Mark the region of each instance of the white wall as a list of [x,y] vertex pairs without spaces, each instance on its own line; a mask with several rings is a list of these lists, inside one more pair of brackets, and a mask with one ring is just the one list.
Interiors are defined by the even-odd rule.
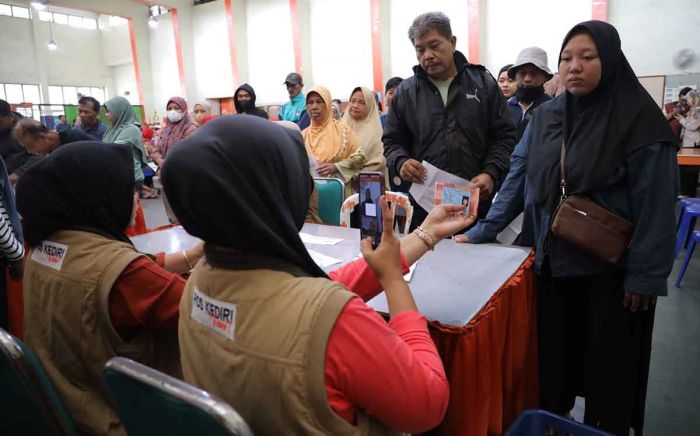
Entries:
[[294,71],[294,52],[289,0],[259,0],[250,2],[246,5],[249,84],[255,89],[258,105],[264,105],[284,101],[289,98],[283,83],[287,73]]
[[[408,38],[408,31],[414,19],[419,15],[425,12],[437,11],[445,13],[450,19],[453,34],[457,39],[457,49],[468,57],[468,1],[440,0],[390,0],[390,39],[391,55],[390,59],[391,69],[391,76],[397,76],[405,78],[413,75],[412,67],[417,64],[415,51],[411,42]],[[384,81],[389,79],[385,76]]]
[[32,29],[32,21],[4,16],[0,16],[0,57],[0,83],[17,83],[38,84],[40,80],[38,70],[36,67],[34,48],[34,39]]
[[311,56],[313,60],[313,84],[306,83],[306,90],[312,85],[323,85],[330,89],[332,97],[344,100],[349,99],[352,90],[358,86],[373,87],[371,37],[369,0],[342,2],[330,0],[311,0]]
[[[608,20],[617,28],[621,38],[623,51],[638,76],[679,74],[700,72],[700,2],[696,0],[615,0],[609,2]],[[690,48],[695,51],[696,59],[693,64],[682,70],[672,64],[672,55],[682,48]]]
[[198,99],[232,96],[234,91],[231,70],[231,58],[229,46],[228,32],[223,2],[213,2],[193,7],[193,17],[195,69]]
[[[592,19],[592,5],[591,0],[538,0],[517,1],[511,0],[488,0],[485,5],[486,10],[485,14],[486,18],[481,27],[485,50],[481,55],[481,62],[495,75],[504,65],[515,62],[518,54],[524,48],[535,45],[547,51],[549,68],[554,72],[558,70],[558,56],[564,36],[577,23]],[[610,4],[618,0],[611,0]]]
[[113,96],[124,96],[133,105],[140,105],[134,69],[132,64],[124,64],[126,65],[116,66],[111,68],[114,83],[113,88]]
[[182,92],[178,67],[172,21],[170,14],[166,14],[158,17],[159,25],[156,29],[150,29],[151,72],[153,83],[152,93],[154,105],[148,108],[149,114],[156,110],[159,116],[164,116],[167,102],[172,96],[182,96]]
[[[102,41],[102,58],[104,65],[111,67],[128,64],[133,64],[133,59],[131,49],[131,44],[129,32],[127,23],[113,27],[104,27],[100,30]],[[101,20],[105,22],[108,20]]]

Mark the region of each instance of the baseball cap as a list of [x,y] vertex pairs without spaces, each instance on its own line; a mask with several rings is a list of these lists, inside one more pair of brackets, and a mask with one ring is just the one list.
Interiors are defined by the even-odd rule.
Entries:
[[302,77],[297,73],[292,73],[288,74],[285,80],[284,84],[287,85],[285,84],[299,85],[303,83]]
[[515,79],[517,69],[522,66],[527,64],[531,64],[543,71],[549,81],[553,76],[553,75],[547,65],[547,55],[545,51],[538,47],[528,47],[521,51],[518,56],[515,64],[508,69],[508,75],[511,79]]

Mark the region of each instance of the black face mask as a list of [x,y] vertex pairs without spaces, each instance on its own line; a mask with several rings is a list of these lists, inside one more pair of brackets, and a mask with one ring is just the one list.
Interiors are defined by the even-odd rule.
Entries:
[[246,113],[251,111],[254,107],[252,100],[239,100],[236,105],[240,108],[241,112],[242,112]]
[[527,104],[531,103],[535,101],[539,98],[545,93],[543,85],[539,86],[518,86],[515,96],[517,97],[518,101]]

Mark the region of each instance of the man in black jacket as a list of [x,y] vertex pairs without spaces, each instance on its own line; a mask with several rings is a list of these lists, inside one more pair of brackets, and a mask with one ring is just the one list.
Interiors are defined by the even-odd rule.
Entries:
[[[409,30],[409,38],[414,45],[419,65],[414,67],[414,76],[404,80],[394,94],[384,130],[383,140],[388,167],[392,177],[399,176],[401,180],[413,183],[424,183],[426,172],[420,161],[424,160],[441,169],[471,181],[481,188],[479,215],[484,217],[490,206],[490,199],[499,181],[508,171],[510,155],[515,145],[516,129],[511,115],[496,81],[483,66],[470,64],[462,53],[456,51],[456,37],[452,35],[449,17],[439,12],[428,12],[417,17]],[[413,228],[428,214],[418,206],[414,210]]]

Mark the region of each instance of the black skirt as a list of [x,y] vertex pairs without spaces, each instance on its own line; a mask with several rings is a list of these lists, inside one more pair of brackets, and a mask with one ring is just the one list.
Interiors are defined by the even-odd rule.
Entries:
[[563,415],[573,409],[576,395],[586,399],[584,422],[615,434],[628,435],[630,427],[635,429],[635,435],[642,435],[655,306],[646,311],[639,310],[634,313],[623,307],[624,270],[588,276],[570,277],[553,277],[545,264],[537,279],[540,380],[541,408]]

